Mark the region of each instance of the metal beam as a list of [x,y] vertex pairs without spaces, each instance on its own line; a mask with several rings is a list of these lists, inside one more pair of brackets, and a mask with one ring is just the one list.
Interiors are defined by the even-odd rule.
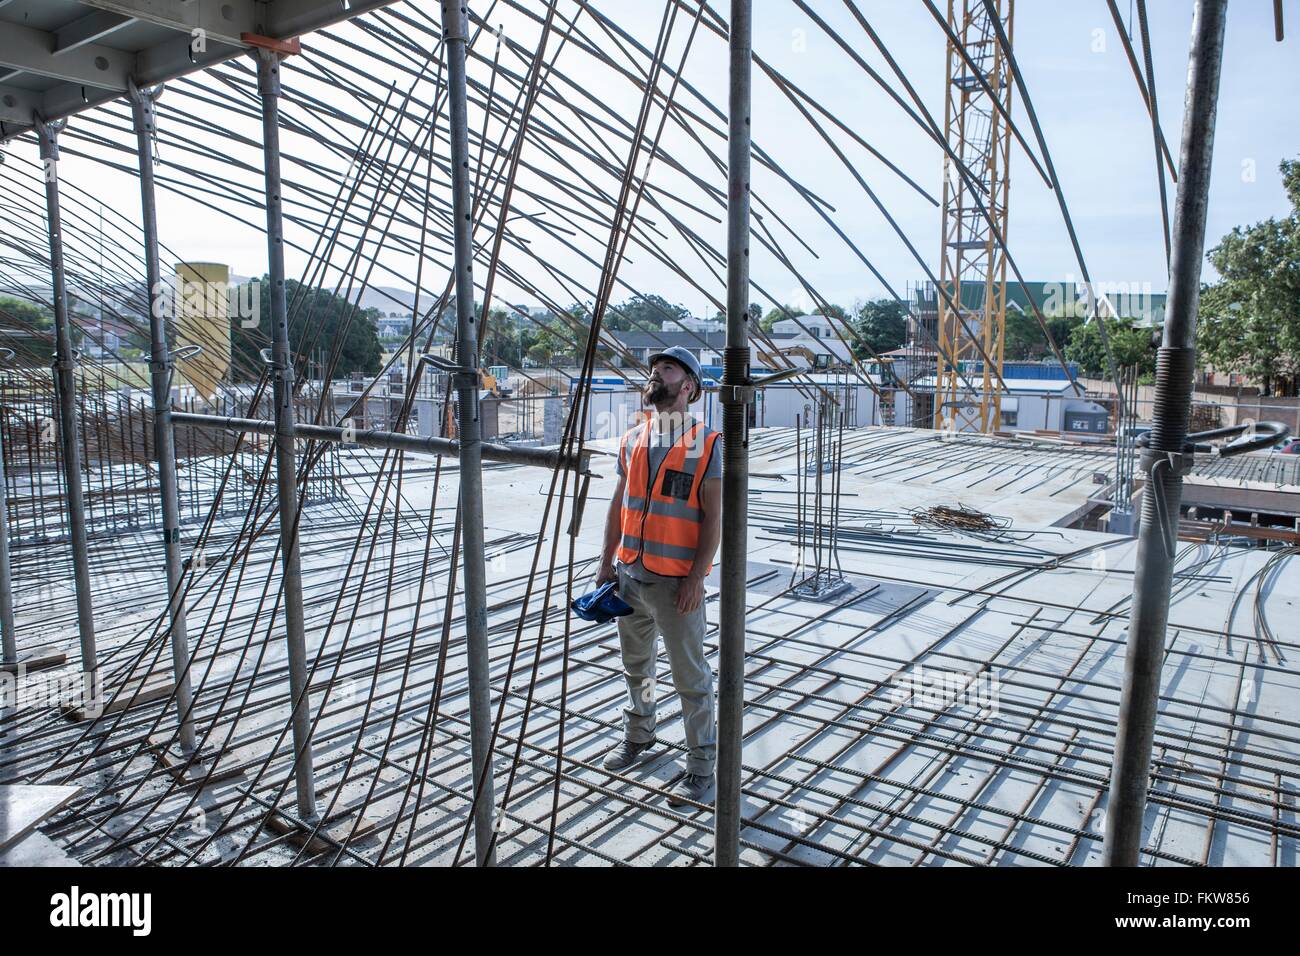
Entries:
[[[276,0],[271,4],[253,5],[250,0],[221,4],[198,0],[82,0],[89,6],[175,29],[177,37],[137,53],[129,76],[139,87],[158,85],[188,74],[215,66],[248,50],[240,37],[240,32],[253,32],[278,39],[289,39],[389,5],[396,0],[358,0],[346,5],[340,0]],[[126,92],[126,77],[117,89],[106,89],[78,81],[58,85],[42,95],[8,88],[0,92],[0,142],[30,131],[38,120],[54,121],[107,103]],[[261,24],[247,8],[258,6],[268,7],[269,24]],[[191,32],[197,27],[204,29],[200,44]],[[225,19],[220,10],[228,5],[231,9],[230,19]],[[85,47],[69,54],[77,56]]]
[[[35,113],[41,111],[43,100],[40,94],[15,87],[0,84],[0,124],[30,128],[33,123]],[[0,138],[8,138],[11,131],[6,129],[0,134]]]
[[82,0],[83,4],[190,34],[195,30],[202,30],[208,40],[238,46],[242,33],[255,33],[279,39],[287,39],[317,30],[391,4],[396,0],[275,0],[268,3],[257,3],[252,0],[225,0],[221,3],[210,0]]
[[[354,444],[362,447],[461,457],[462,443],[456,440],[369,429],[359,431],[344,427],[297,423],[294,430],[297,437],[320,441]],[[565,455],[557,448],[516,447],[497,443],[480,442],[481,458],[489,461],[550,469],[565,468],[583,475],[589,474],[590,451],[584,450],[580,456]],[[171,418],[175,425],[268,435],[275,435],[275,422],[266,420],[207,415],[172,411]]]
[[[201,30],[206,40],[239,46],[241,32],[261,32],[256,4],[251,0],[146,0],[80,0],[84,4],[100,11],[149,23],[193,36]],[[276,2],[260,6],[274,7]]]
[[352,0],[346,3],[342,0],[275,0],[269,7],[269,23],[262,32],[269,36],[282,39],[299,36],[393,4],[397,0]]
[[55,31],[55,44],[52,54],[58,56],[100,39],[118,30],[135,22],[135,18],[105,11],[95,11]]
[[750,374],[749,315],[749,284],[752,50],[752,0],[731,0],[729,41],[730,63],[727,236],[727,321],[723,389],[723,501],[720,584],[719,686],[714,866],[738,866],[741,819],[741,785],[748,533],[747,521],[749,471],[748,452],[749,415],[755,396]]
[[55,34],[6,21],[0,35],[0,65],[24,72],[120,94],[125,93],[135,62],[134,55],[98,44],[86,43],[56,57],[51,55],[58,42]]
[[189,36],[180,36],[143,51],[137,57],[134,79],[138,85],[159,85],[196,71],[209,68],[234,58],[248,50],[242,45],[208,40],[204,49],[197,49]]

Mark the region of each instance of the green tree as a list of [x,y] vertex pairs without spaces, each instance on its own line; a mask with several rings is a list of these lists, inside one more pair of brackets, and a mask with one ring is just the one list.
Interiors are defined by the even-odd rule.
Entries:
[[564,363],[572,360],[574,354],[573,333],[571,329],[560,324],[561,320],[549,317],[543,320],[544,327],[539,329],[526,354],[532,361],[545,366]]
[[50,331],[53,326],[53,315],[49,309],[30,302],[10,297],[0,297],[0,321],[4,328],[38,332]]
[[13,349],[16,353],[14,361],[23,366],[48,365],[53,347],[53,317],[51,312],[44,307],[11,297],[0,297],[0,346]]
[[[659,331],[663,323],[689,318],[691,314],[689,310],[679,305],[675,305],[658,295],[653,294],[643,297],[633,297],[622,303],[607,310],[602,323],[604,329],[615,331],[643,330]],[[677,326],[671,325],[668,330],[678,330]]]
[[853,343],[854,353],[859,358],[869,358],[868,346],[878,354],[902,347],[906,343],[907,329],[907,307],[896,299],[881,298],[864,302],[857,308],[853,323],[856,339]]
[[1029,360],[1042,336],[1041,331],[1033,317],[1017,309],[1008,308],[1005,319],[1004,336],[1004,356],[1007,361],[1018,361]]
[[784,319],[803,316],[807,314],[804,310],[797,306],[787,305],[772,308],[760,321],[760,327],[765,331],[770,332],[775,323]]
[[1292,205],[1291,215],[1233,229],[1207,254],[1222,280],[1202,290],[1198,314],[1197,345],[1200,359],[1218,369],[1237,372],[1261,383],[1263,395],[1295,396],[1300,382],[1300,159],[1280,163],[1285,190]]
[[[1106,330],[1116,366],[1137,365],[1140,375],[1152,375],[1155,369],[1156,346],[1154,330],[1136,327],[1132,318],[1106,319]],[[1098,321],[1078,325],[1073,329],[1063,351],[1067,360],[1077,363],[1084,376],[1101,377],[1109,374],[1106,356]]]
[[[338,354],[333,375],[342,377],[357,373],[368,376],[377,375],[381,369],[383,352],[377,333],[378,309],[358,309],[347,299],[320,288],[304,288],[295,280],[286,280],[286,293],[292,312],[289,325],[290,342],[295,350],[301,353],[324,350],[327,356],[337,348]],[[255,378],[264,366],[259,351],[271,345],[270,276],[264,276],[256,282],[259,307],[256,326],[245,328],[240,319],[232,320],[233,376],[237,379]],[[241,290],[237,301],[248,302],[252,299],[249,293]]]
[[[1073,315],[1062,315],[1064,316],[1045,317],[1047,327],[1052,335],[1052,339],[1063,352],[1075,329],[1083,324],[1084,318]],[[1043,355],[1051,354],[1050,349],[1044,340],[1043,347]]]
[[529,343],[528,331],[517,323],[512,314],[503,309],[493,309],[486,325],[486,334],[482,347],[482,356],[485,364],[503,364],[520,368]]
[[[1005,321],[1004,354],[1007,361],[1037,361],[1055,357],[1033,312],[1008,308]],[[1075,315],[1073,310],[1068,310],[1068,314],[1044,315],[1045,323],[1057,346],[1063,350],[1073,331],[1083,323],[1083,319]]]

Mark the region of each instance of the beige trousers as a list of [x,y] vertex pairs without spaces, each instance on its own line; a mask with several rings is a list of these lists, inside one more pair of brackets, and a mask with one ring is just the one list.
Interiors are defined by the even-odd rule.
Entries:
[[678,584],[676,579],[652,583],[635,580],[621,565],[618,569],[618,594],[635,612],[617,619],[629,701],[623,712],[625,735],[630,742],[645,742],[655,738],[656,712],[655,662],[658,636],[662,634],[670,662],[673,684],[679,697],[688,753],[686,765],[687,773],[711,776],[715,770],[716,740],[712,671],[704,653],[705,613],[703,604],[693,612],[683,615],[676,608]]

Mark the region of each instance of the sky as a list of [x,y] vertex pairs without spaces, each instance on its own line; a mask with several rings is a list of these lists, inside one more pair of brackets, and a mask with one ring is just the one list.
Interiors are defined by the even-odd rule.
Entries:
[[[1014,47],[1094,281],[1164,291],[1167,285],[1151,127],[1105,0],[1020,0],[1015,4]],[[847,136],[835,135],[851,171],[803,120],[780,90],[756,68],[752,114],[754,142],[781,172],[754,165],[755,215],[776,234],[793,270],[755,242],[751,275],[764,292],[753,299],[812,305],[794,270],[827,299],[844,305],[905,288],[938,268],[941,211]],[[1207,248],[1232,227],[1289,212],[1277,169],[1280,159],[1300,157],[1300,8],[1288,3],[1288,40],[1274,42],[1271,3],[1239,0],[1230,5],[1207,230]],[[851,52],[885,73],[886,63],[849,11],[847,0],[805,0],[849,48],[839,45],[793,0],[754,0],[754,51],[935,196],[941,193],[942,151],[854,61]],[[1023,274],[1029,280],[1072,281],[1081,275],[1056,201],[1019,146],[1012,144],[1008,243]],[[889,49],[932,115],[942,123],[946,46],[943,34],[920,0],[857,0],[858,7]],[[265,241],[255,230],[173,194],[160,193],[159,214],[163,243],[179,259],[228,262],[239,276],[265,272]],[[1188,0],[1148,0],[1161,123],[1176,159],[1180,141],[1192,5]],[[711,314],[723,284],[679,237],[665,241],[671,259],[703,287],[702,291],[650,255],[632,249],[619,274],[628,289],[658,293],[698,314]],[[651,183],[663,190],[665,204],[718,250],[725,246],[721,207],[662,164],[651,171]],[[640,96],[630,83],[610,81],[609,70],[569,47],[559,62],[570,77],[626,117],[635,118]],[[715,104],[726,106],[726,43],[702,30],[682,72],[685,81]],[[67,159],[61,172],[133,220],[138,220],[138,192],[124,177],[84,160]],[[652,46],[663,8],[658,3],[608,0],[596,5],[647,46]],[[684,132],[669,126],[662,147],[717,187],[723,176]],[[599,269],[570,251],[537,234],[532,249],[594,288]],[[414,273],[413,262],[388,253],[374,283],[402,287]],[[498,11],[506,35],[528,46],[536,44],[537,26],[509,10]],[[852,172],[857,173],[897,222],[908,242],[896,235]],[[784,177],[815,193],[836,224],[828,224]],[[667,60],[676,66],[690,22],[680,18]],[[1032,144],[1032,130],[1021,97],[1013,97],[1013,117]],[[534,301],[505,282],[500,293],[511,301]],[[643,207],[645,219],[666,229],[663,212]],[[704,115],[708,112],[683,89],[677,99]],[[306,257],[290,251],[289,274],[301,271]],[[486,67],[471,63],[471,76],[487,81]],[[704,211],[674,207],[674,196]],[[511,227],[527,236],[529,222]],[[710,144],[725,155],[720,136]],[[1131,4],[1118,0],[1126,20]],[[546,281],[534,263],[530,276]]]

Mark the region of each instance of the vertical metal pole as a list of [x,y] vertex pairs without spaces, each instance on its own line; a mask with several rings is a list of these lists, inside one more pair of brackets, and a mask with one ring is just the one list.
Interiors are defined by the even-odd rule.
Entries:
[[45,181],[56,339],[54,377],[60,420],[59,427],[63,461],[83,671],[88,675],[97,672],[97,658],[92,609],[84,500],[83,496],[81,451],[77,441],[77,416],[75,386],[75,362],[67,306],[61,223],[58,175],[58,134],[63,125],[38,123],[36,127]]
[[187,623],[183,595],[183,573],[180,549],[180,519],[173,429],[170,414],[170,389],[173,365],[167,340],[164,316],[164,292],[160,272],[154,178],[153,138],[156,121],[154,103],[162,89],[140,90],[132,86],[130,96],[137,139],[142,205],[142,216],[151,345],[151,386],[154,411],[154,450],[158,466],[163,523],[163,538],[166,575],[170,598],[171,643],[181,746],[187,751],[193,751],[196,744],[192,710]]
[[[2,446],[4,427],[0,420],[0,647],[2,651],[1,670],[17,670],[18,660],[12,596],[12,584],[8,532],[7,480]],[[12,746],[15,741],[16,726],[10,722],[14,714],[4,700],[0,698],[0,747]],[[8,360],[15,356],[12,350],[0,349],[4,354],[1,358]],[[0,391],[0,402],[4,392]]]
[[12,594],[12,582],[8,530],[7,482],[3,451],[0,447],[0,645],[2,643],[3,663],[9,665],[17,665],[17,649]]
[[297,521],[298,508],[293,391],[293,357],[289,340],[284,261],[278,103],[281,88],[279,54],[264,50],[257,50],[258,79],[263,111],[265,186],[272,331],[272,370],[274,413],[276,428],[276,472],[290,690],[293,702],[292,729],[294,742],[298,815],[308,823],[316,818],[310,731],[311,708],[307,685],[307,669],[302,586]]
[[1157,359],[1156,386],[1150,448],[1143,453],[1141,465],[1146,474],[1122,696],[1106,818],[1103,864],[1109,866],[1138,866],[1163,658],[1184,466],[1190,463],[1182,454],[1188,427],[1195,363],[1194,343],[1227,0],[1198,0],[1195,8],[1181,146],[1166,319]]
[[740,784],[741,780],[747,571],[748,417],[754,396],[750,376],[749,315],[748,308],[749,282],[752,6],[750,0],[731,0],[729,41],[730,59],[727,260],[727,318],[723,390],[723,515],[721,536],[718,746],[714,865],[738,867],[741,820]]
[[461,517],[472,765],[476,785],[474,819],[476,859],[479,866],[492,866],[494,854],[490,854],[494,808],[493,780],[490,765],[491,724],[489,666],[486,618],[486,587],[477,334],[472,273],[473,259],[465,65],[466,57],[467,8],[461,0],[442,0],[443,38],[447,61],[453,200],[456,310],[457,316],[456,361],[462,370],[457,379],[459,447],[459,490]]

